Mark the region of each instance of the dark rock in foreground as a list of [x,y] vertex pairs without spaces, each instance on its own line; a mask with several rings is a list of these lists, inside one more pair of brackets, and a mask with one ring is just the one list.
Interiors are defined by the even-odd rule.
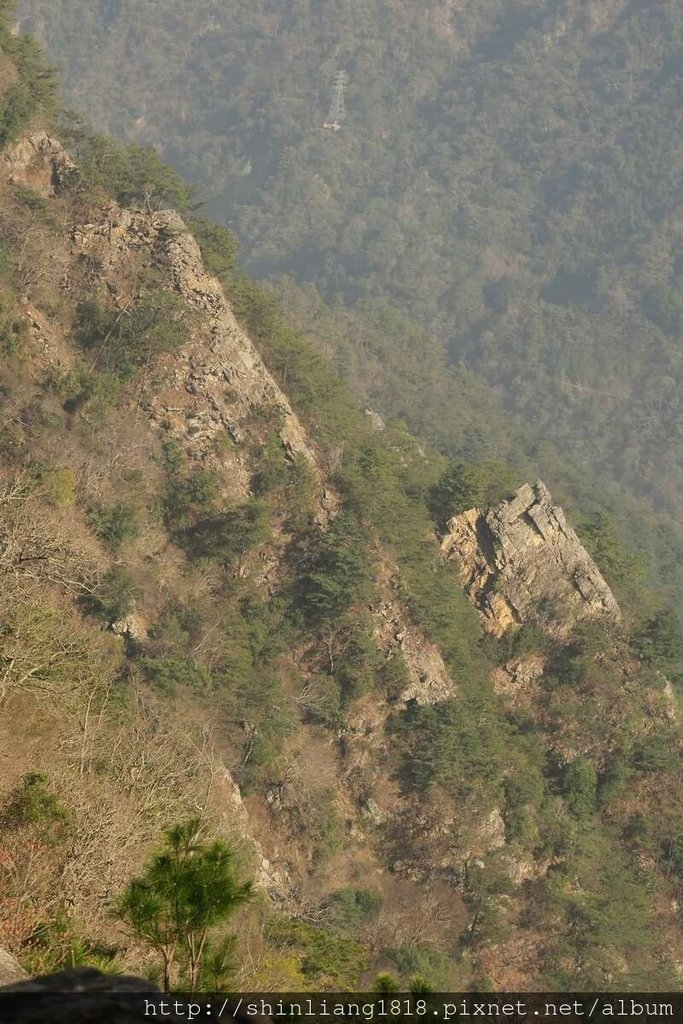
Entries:
[[[138,977],[107,975],[92,968],[74,968],[0,987],[0,1024],[140,1024],[156,1018],[146,1015],[145,997],[160,998],[161,994],[150,982]],[[187,1018],[170,1013],[163,1016],[163,1020],[174,1024]]]

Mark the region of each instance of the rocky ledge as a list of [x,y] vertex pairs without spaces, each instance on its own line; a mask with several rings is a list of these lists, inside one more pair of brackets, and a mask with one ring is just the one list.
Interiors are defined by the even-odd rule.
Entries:
[[523,484],[511,499],[494,508],[469,510],[450,519],[442,544],[442,555],[460,563],[463,585],[482,616],[486,630],[499,637],[512,626],[533,621],[566,634],[580,620],[603,618],[618,621],[621,615],[617,602],[597,567],[568,523],[562,509],[554,504],[546,486],[539,480],[535,485]]

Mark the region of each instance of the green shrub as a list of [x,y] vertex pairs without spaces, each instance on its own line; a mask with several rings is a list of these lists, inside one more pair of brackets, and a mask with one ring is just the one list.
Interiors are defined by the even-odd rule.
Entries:
[[28,209],[34,216],[38,220],[47,227],[53,230],[59,229],[59,222],[55,216],[48,200],[33,188],[17,183],[13,185],[13,193],[18,202]]
[[412,941],[388,950],[385,954],[394,964],[404,981],[418,977],[432,983],[438,991],[456,991],[460,989],[460,979],[458,970],[452,958],[432,944],[426,941]]
[[339,616],[352,604],[369,596],[372,582],[372,569],[367,551],[365,538],[354,517],[343,511],[334,521],[326,533],[319,537],[311,554],[311,567],[302,575],[299,597],[300,605],[306,617],[311,621],[320,622]]
[[631,756],[631,764],[635,771],[642,773],[659,772],[675,772],[679,766],[675,734],[660,732],[644,738],[635,744]]
[[173,534],[186,528],[195,520],[210,509],[218,490],[218,482],[215,474],[208,470],[195,470],[184,475],[180,474],[181,458],[172,448],[165,449],[167,465],[177,466],[178,471],[170,474],[167,480],[164,499],[164,516],[167,527]]
[[110,624],[124,618],[132,612],[138,599],[142,595],[140,589],[123,566],[115,566],[105,574],[93,595],[83,602],[87,609]]
[[205,266],[210,273],[220,278],[225,278],[234,270],[238,252],[238,243],[236,238],[224,225],[213,222],[201,217],[192,216],[188,221],[188,225],[194,236],[200,246]]
[[137,660],[144,676],[157,689],[162,693],[169,695],[175,693],[181,688],[204,694],[211,685],[211,678],[205,667],[196,661],[186,659],[170,657],[157,657],[143,656]]
[[414,702],[390,720],[389,729],[399,739],[401,759],[398,775],[403,788],[427,791],[434,786],[439,786],[455,799],[465,799],[477,792],[483,800],[498,794],[502,753],[501,737],[493,726],[493,720],[475,701],[456,699],[433,705],[419,705]]
[[88,349],[94,348],[105,340],[110,331],[114,329],[118,314],[106,306],[95,296],[85,300],[77,306],[76,313],[77,338],[81,345]]
[[197,556],[212,558],[226,565],[231,565],[240,560],[252,549],[263,543],[269,537],[270,513],[268,507],[262,499],[255,498],[238,507],[213,516],[201,519],[182,533],[183,543]]
[[224,679],[224,690],[219,690],[218,695],[233,719],[241,723],[244,730],[244,738],[240,766],[236,773],[242,792],[249,793],[257,790],[272,773],[280,757],[285,740],[296,730],[298,723],[293,716],[283,690],[281,680],[269,671],[256,671],[252,669],[244,673],[242,678],[237,678],[235,673],[213,674],[219,685]]
[[572,850],[574,822],[569,818],[565,802],[558,796],[550,796],[545,798],[540,808],[540,833],[538,842],[534,850],[536,856],[542,858],[553,858],[560,860],[568,856]]
[[170,206],[182,212],[190,205],[193,191],[177,172],[162,161],[153,146],[141,146],[134,143],[125,144],[108,137],[93,134],[86,129],[82,120],[75,115],[69,113],[63,120],[61,136],[69,145],[77,160],[82,180],[88,185],[103,190],[123,205],[129,206],[142,205],[155,209]]
[[627,585],[643,577],[644,567],[642,559],[626,548],[619,536],[617,524],[612,516],[605,512],[599,512],[580,524],[580,539],[607,578],[609,582]]
[[335,790],[330,788],[317,795],[313,800],[305,825],[305,839],[312,846],[314,861],[323,861],[342,848],[345,833],[344,825],[336,806],[336,795]]
[[82,367],[78,367],[65,375],[51,367],[43,381],[45,390],[55,393],[62,399],[64,411],[71,415],[88,410],[95,420],[104,419],[106,407],[114,405],[118,398],[122,382],[112,374],[102,373]]
[[287,483],[290,475],[290,464],[286,458],[281,438],[275,433],[270,436],[261,450],[251,482],[252,491],[257,496],[263,496],[279,489]]
[[625,840],[630,843],[640,843],[645,842],[651,837],[651,823],[643,813],[637,811],[630,815],[627,822],[622,831],[622,835]]
[[57,85],[54,70],[48,66],[37,43],[30,37],[11,33],[3,17],[4,13],[0,11],[0,43],[2,50],[13,61],[18,73],[18,80],[3,93],[0,109],[0,148],[17,139],[28,126],[31,120],[39,111],[49,116],[55,111]]
[[618,800],[622,793],[631,774],[631,770],[622,755],[618,755],[612,758],[604,770],[599,775],[597,794],[597,800],[599,808],[607,808]]
[[182,601],[173,598],[158,616],[150,632],[149,641],[144,651],[151,656],[165,656],[183,659],[190,656],[200,643],[205,634],[208,609],[204,602],[190,600]]
[[177,438],[169,437],[163,441],[162,448],[162,454],[163,464],[166,471],[171,477],[180,476],[185,466],[186,462],[183,445]]
[[542,681],[545,688],[551,690],[560,685],[574,687],[578,685],[586,673],[586,661],[584,652],[579,645],[572,643],[562,647],[554,653],[548,661],[544,670]]
[[344,703],[347,703],[356,699],[372,689],[375,682],[375,675],[379,662],[379,654],[375,637],[371,626],[361,624],[359,627],[351,626],[350,636],[344,644],[340,653],[335,661],[334,676],[338,683]]
[[505,801],[503,812],[508,842],[524,842],[531,837],[533,830],[532,817],[530,811],[540,806],[544,793],[543,779],[539,772],[529,765],[517,764],[504,784]]
[[667,872],[672,872],[678,879],[683,879],[683,833],[667,835],[660,843],[660,859]]
[[135,539],[139,531],[136,513],[124,503],[120,502],[110,506],[100,506],[92,509],[87,516],[89,524],[100,540],[116,551],[125,543]]
[[367,955],[362,945],[351,937],[317,928],[307,922],[279,917],[272,917],[265,927],[265,938],[270,944],[287,948],[300,958],[302,971],[313,988],[320,991],[357,991],[360,976],[367,968]]
[[382,904],[381,894],[377,890],[363,889],[342,889],[335,892],[330,899],[326,916],[327,922],[334,930],[356,934],[367,921],[377,915]]
[[129,379],[137,369],[153,358],[164,353],[175,353],[185,344],[192,321],[191,312],[182,297],[160,289],[148,291],[129,307],[113,311],[95,297],[78,304],[76,330],[78,342],[84,347],[95,351],[98,368],[114,374],[124,380]]
[[429,494],[429,504],[436,521],[442,525],[453,516],[473,508],[485,508],[498,503],[515,490],[519,483],[518,475],[512,467],[502,463],[493,462],[482,464],[463,462],[457,462],[446,471],[437,484],[433,486]]
[[644,659],[650,663],[664,670],[683,661],[683,630],[679,621],[672,611],[664,609],[659,611],[645,622],[633,638],[634,645]]
[[488,636],[483,646],[490,651],[492,656],[498,663],[503,664],[515,658],[522,658],[529,655],[543,652],[547,647],[548,642],[545,634],[533,623],[526,623],[520,627],[508,629],[504,635],[497,641],[492,641]]
[[28,326],[26,320],[4,313],[0,305],[0,355],[7,357],[16,357],[20,355],[23,343],[28,335]]
[[597,773],[593,765],[583,757],[579,757],[565,765],[562,774],[562,788],[570,813],[579,820],[584,820],[589,817],[595,812],[597,804],[597,786],[598,780]]
[[292,640],[293,624],[286,614],[287,606],[283,597],[274,597],[266,601],[259,594],[248,593],[239,603],[239,613],[246,626],[246,635],[254,666],[261,667],[271,662],[287,650]]
[[293,534],[302,533],[311,530],[315,512],[315,497],[317,485],[313,472],[307,461],[299,454],[289,466],[288,476],[287,498],[284,513],[283,526],[285,530]]
[[33,772],[24,775],[18,787],[10,796],[2,816],[5,821],[15,826],[32,825],[48,825],[67,822],[69,817],[66,807],[50,788],[49,779],[45,773]]
[[378,688],[386,694],[387,699],[391,702],[397,701],[402,693],[407,689],[410,683],[410,673],[405,658],[400,650],[395,650],[388,657],[378,665],[376,675]]
[[24,941],[22,953],[22,963],[33,975],[41,975],[75,967],[87,967],[94,968],[107,974],[117,974],[121,973],[115,961],[118,951],[117,947],[92,941],[78,934],[66,910],[61,906],[50,920],[39,923]]

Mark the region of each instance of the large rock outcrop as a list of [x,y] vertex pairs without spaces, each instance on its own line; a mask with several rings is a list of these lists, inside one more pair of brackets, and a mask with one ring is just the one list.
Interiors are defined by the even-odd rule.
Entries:
[[49,136],[45,131],[37,131],[23,138],[13,146],[6,149],[0,158],[2,165],[2,174],[9,182],[27,185],[45,196],[54,195],[75,181],[78,173],[74,162],[58,140]]
[[[113,201],[93,223],[74,225],[71,231],[71,266],[65,265],[61,288],[68,294],[77,266],[88,265],[94,277],[87,282],[91,292],[103,284],[116,298],[123,315],[139,296],[139,271],[152,265],[169,273],[170,285],[199,316],[199,323],[187,327],[185,347],[175,358],[171,378],[147,400],[147,412],[171,434],[187,444],[193,456],[207,462],[215,459],[215,446],[227,437],[232,441],[234,451],[223,458],[236,493],[246,498],[250,490],[250,470],[247,457],[239,450],[245,440],[253,440],[249,422],[260,413],[272,412],[284,448],[289,458],[301,457],[309,466],[319,485],[322,520],[335,511],[337,502],[310,445],[306,431],[248,335],[240,327],[219,281],[206,270],[199,245],[179,215],[171,210],[125,209]],[[41,130],[28,134],[0,155],[0,181],[26,186],[48,197],[77,184],[80,171],[60,142]],[[47,325],[30,316],[33,329],[45,334]]]
[[234,444],[231,474],[237,490],[249,491],[249,470],[246,457],[239,451],[249,432],[249,419],[260,410],[275,409],[280,419],[279,432],[285,449],[291,457],[302,456],[323,485],[322,477],[304,430],[288,400],[274,380],[247,334],[240,328],[219,282],[206,271],[198,245],[180,217],[173,211],[152,212],[124,209],[112,202],[102,222],[74,227],[72,234],[75,253],[95,258],[100,263],[102,279],[124,294],[126,267],[133,255],[151,256],[156,265],[169,271],[176,291],[185,299],[189,307],[205,315],[195,331],[188,330],[187,344],[174,360],[172,379],[148,401],[147,411],[173,435],[188,444],[195,457],[209,461],[218,438],[226,434]]
[[456,516],[449,521],[442,543],[443,557],[459,561],[463,585],[482,616],[485,629],[499,637],[511,626],[536,621],[550,625],[566,634],[579,620],[601,618],[618,621],[621,616],[617,602],[597,567],[568,523],[562,509],[554,505],[547,487],[539,480],[534,486],[522,485],[511,500],[489,510],[473,509]]

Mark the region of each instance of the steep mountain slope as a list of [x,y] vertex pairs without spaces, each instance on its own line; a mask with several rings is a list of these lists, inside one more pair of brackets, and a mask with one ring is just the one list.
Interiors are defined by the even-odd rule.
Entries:
[[[329,754],[330,737],[313,726],[304,738],[296,719],[336,723],[340,688],[357,685],[354,657],[367,674],[372,650],[372,621],[358,611],[327,625],[325,600],[338,617],[371,567],[350,562],[341,607],[331,579],[319,596],[320,652],[314,622],[285,658],[284,646],[297,630],[297,607],[287,607],[297,577],[286,549],[303,542],[313,571],[316,538],[338,508],[333,488],[321,486],[325,472],[287,400],[236,323],[217,283],[205,273],[196,244],[176,214],[126,210],[58,174],[60,167],[75,170],[57,141],[40,131],[3,154],[5,236],[20,238],[40,286],[25,293],[13,325],[18,345],[7,350],[5,413],[4,569],[10,581],[3,595],[3,711],[15,737],[3,770],[8,801],[6,858],[18,871],[38,830],[55,824],[11,810],[25,792],[47,784],[35,771],[48,770],[69,820],[55,865],[47,855],[43,878],[8,876],[5,926],[12,947],[34,946],[35,916],[68,902],[78,921],[98,933],[101,912],[166,816],[211,806],[218,822],[252,838],[269,806],[265,796],[278,791],[273,821],[263,827],[258,876],[289,909],[307,905],[295,891],[308,876],[317,904],[329,899],[326,862],[340,844],[340,810],[357,815],[343,789],[334,797],[336,756]],[[336,883],[361,859],[366,883],[380,869],[363,834],[343,844],[346,867],[334,871]],[[242,788],[254,790],[254,827],[224,767],[225,759],[237,765]],[[416,629],[406,656],[407,682],[414,673],[413,652],[429,646]],[[341,538],[363,547],[360,530],[336,517]],[[408,885],[387,921],[421,898]],[[106,712],[114,686],[123,705],[112,716]],[[32,391],[43,411],[25,412]],[[440,903],[460,905],[456,894],[443,893]],[[320,675],[319,661],[330,661],[329,678]],[[85,347],[85,362],[73,346],[74,337]],[[32,732],[40,737],[40,752],[27,738]],[[101,631],[104,622],[124,643]],[[296,973],[286,983],[307,983]],[[279,843],[296,846],[278,855]]]
[[[96,125],[126,138],[157,144],[166,157],[207,190],[213,212],[237,230],[249,270],[263,277],[289,272],[351,302],[366,297],[387,299],[436,335],[455,362],[462,361],[502,392],[509,408],[595,471],[616,479],[681,525],[681,270],[676,252],[680,246],[680,59],[683,13],[677,0],[516,0],[338,3],[328,0],[244,4],[170,0],[160,19],[156,3],[21,0],[21,21],[39,33],[65,74],[69,101]],[[339,133],[322,132],[332,74],[342,66],[349,72],[348,120]]]
[[533,614],[499,640],[485,638],[453,564],[441,559],[437,526],[470,508],[497,505],[511,484],[496,468],[447,461],[400,426],[369,417],[314,350],[249,280],[228,274],[226,293],[207,268],[230,260],[230,238],[197,221],[199,247],[179,214],[156,207],[169,190],[182,199],[182,183],[146,154],[124,148],[83,136],[72,159],[54,136],[45,72],[35,49],[0,26],[6,72],[1,99],[6,133],[0,158],[0,401],[0,662],[4,745],[0,751],[0,943],[30,968],[78,960],[152,966],[148,952],[111,927],[110,906],[165,826],[198,810],[213,830],[234,838],[266,895],[241,921],[239,983],[252,987],[343,989],[371,983],[372,972],[387,967],[404,982],[414,974],[439,987],[672,987],[681,957],[674,899],[681,872],[676,706],[663,672],[680,672],[681,644],[672,618],[629,583],[628,560],[600,534],[601,566],[624,597],[625,626],[587,625],[561,636]]

